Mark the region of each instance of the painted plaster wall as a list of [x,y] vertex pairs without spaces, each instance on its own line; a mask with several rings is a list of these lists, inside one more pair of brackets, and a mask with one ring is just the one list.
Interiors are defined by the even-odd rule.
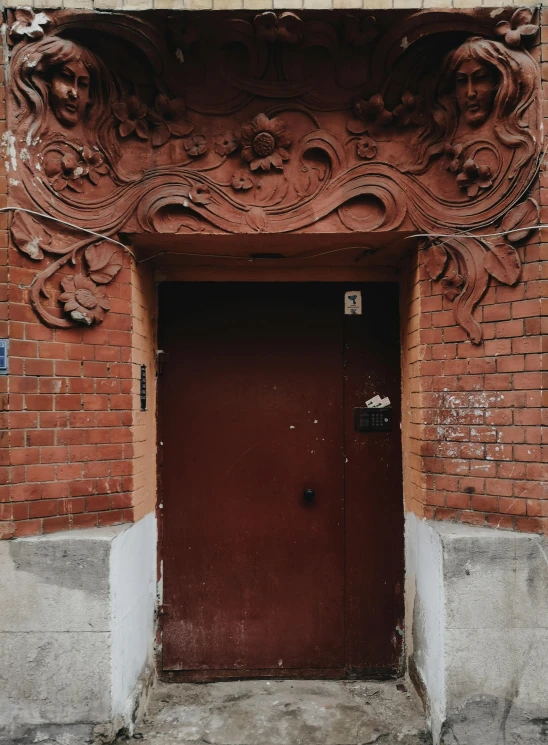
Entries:
[[152,514],[133,526],[122,526],[18,539],[0,544],[0,636],[0,738],[19,735],[30,727],[42,725],[77,725],[115,722],[117,726],[126,721],[133,705],[133,692],[152,654],[155,599],[156,527]]
[[132,712],[126,708],[133,704],[132,692],[145,666],[153,661],[155,632],[156,573],[157,540],[155,516],[151,512],[129,529],[122,530],[112,546],[110,561],[112,672],[112,711],[117,715],[130,716]]
[[544,537],[489,530],[481,527],[425,522],[408,513],[407,522],[407,592],[409,617],[413,622],[411,655],[426,687],[434,742],[446,745],[502,745],[506,743],[533,744],[547,741],[548,733],[548,542]]
[[405,543],[406,549],[406,641],[408,657],[412,657],[420,676],[426,687],[428,695],[430,724],[434,734],[439,735],[446,710],[444,656],[445,634],[445,609],[444,598],[442,545],[438,534],[426,521],[418,519],[412,512],[407,514]]

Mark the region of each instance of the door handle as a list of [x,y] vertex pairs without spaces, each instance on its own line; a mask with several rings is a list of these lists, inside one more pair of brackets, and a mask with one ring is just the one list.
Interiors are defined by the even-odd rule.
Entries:
[[305,502],[310,503],[314,501],[315,497],[315,491],[312,489],[308,488],[304,490],[303,495]]

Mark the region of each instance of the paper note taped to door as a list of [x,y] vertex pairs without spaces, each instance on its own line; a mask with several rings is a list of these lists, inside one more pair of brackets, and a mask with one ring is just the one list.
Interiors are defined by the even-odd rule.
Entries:
[[366,401],[366,408],[385,408],[391,405],[390,399],[387,397],[382,398],[378,394],[372,398]]
[[353,290],[345,292],[345,315],[362,315],[362,298],[361,291],[351,291]]

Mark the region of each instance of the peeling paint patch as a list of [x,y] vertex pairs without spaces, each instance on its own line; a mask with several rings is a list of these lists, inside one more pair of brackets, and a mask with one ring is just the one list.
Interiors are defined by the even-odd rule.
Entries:
[[75,310],[71,312],[71,316],[74,320],[82,322],[88,325],[91,325],[92,321],[90,318],[80,311]]
[[13,172],[17,171],[17,162],[15,142],[16,142],[15,137],[9,130],[4,133],[2,137],[2,146],[6,148],[6,151],[9,158],[9,167]]
[[25,250],[32,259],[38,260],[41,256],[40,241],[40,237],[33,237],[25,246]]

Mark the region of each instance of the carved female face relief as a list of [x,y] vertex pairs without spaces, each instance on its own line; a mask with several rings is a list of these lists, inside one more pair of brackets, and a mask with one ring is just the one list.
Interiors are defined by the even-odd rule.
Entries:
[[[178,75],[182,55],[165,42],[165,20],[52,11],[46,31],[33,25],[19,41],[21,26],[14,26],[10,86],[10,125],[22,168],[10,185],[11,201],[61,221],[43,223],[23,211],[15,216],[12,231],[15,244],[30,261],[45,261],[29,292],[29,300],[42,320],[56,329],[101,322],[109,306],[105,288],[122,269],[119,235],[139,233],[282,235],[413,231],[450,236],[425,248],[431,279],[442,282],[445,297],[454,302],[454,317],[475,344],[481,340],[481,329],[473,314],[492,277],[504,284],[516,284],[521,262],[512,240],[524,240],[537,219],[533,201],[519,203],[529,187],[542,146],[540,79],[537,61],[518,43],[537,32],[528,10],[502,21],[466,10],[449,14],[427,11],[401,16],[389,30],[371,17],[346,23],[348,55],[339,53],[340,21],[331,16],[310,20],[287,13],[221,18],[215,23],[197,16],[196,33],[176,42],[184,52],[185,73]],[[504,217],[501,240],[487,244],[479,236]],[[58,289],[58,308],[48,297]],[[84,228],[82,236],[62,223]],[[348,118],[349,99],[353,100],[353,118]],[[261,64],[242,64],[254,58]]]
[[59,122],[64,126],[72,128],[83,120],[90,101],[90,75],[84,64],[80,61],[72,61],[55,68],[51,75],[49,87],[49,100],[52,111]]
[[457,101],[461,116],[467,125],[474,128],[483,125],[491,115],[498,82],[494,70],[489,66],[479,61],[472,59],[468,59],[460,64],[455,74],[455,90]]

